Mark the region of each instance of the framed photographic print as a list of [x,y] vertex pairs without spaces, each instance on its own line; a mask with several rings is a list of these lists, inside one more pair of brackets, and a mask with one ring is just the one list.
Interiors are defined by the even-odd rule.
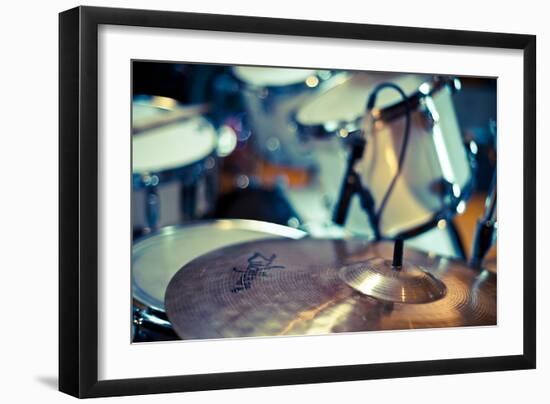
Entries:
[[80,7],[60,13],[60,390],[78,397],[94,397],[535,368],[535,36],[525,35],[157,11]]

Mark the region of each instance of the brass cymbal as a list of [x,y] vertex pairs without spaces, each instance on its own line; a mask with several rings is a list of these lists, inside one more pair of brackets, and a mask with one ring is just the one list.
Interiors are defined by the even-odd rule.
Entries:
[[[219,338],[262,336],[319,334],[342,332],[490,325],[496,325],[496,275],[487,271],[476,271],[458,261],[425,254],[415,250],[405,249],[404,262],[418,267],[445,286],[445,294],[436,300],[421,304],[388,302],[368,296],[351,287],[343,280],[346,266],[376,258],[389,258],[392,254],[392,243],[370,243],[359,240],[327,240],[303,239],[299,240],[266,240],[241,244],[217,250],[202,256],[185,265],[171,280],[165,295],[165,305],[168,317],[178,335],[183,339]],[[419,274],[409,275],[414,279]]]
[[364,294],[387,302],[406,303],[411,303],[415,304],[432,302],[444,297],[446,290],[445,285],[433,275],[416,265],[409,263],[405,263],[398,269],[394,268],[391,261],[380,257],[375,257],[362,262],[343,266],[339,271],[340,278],[350,286]]

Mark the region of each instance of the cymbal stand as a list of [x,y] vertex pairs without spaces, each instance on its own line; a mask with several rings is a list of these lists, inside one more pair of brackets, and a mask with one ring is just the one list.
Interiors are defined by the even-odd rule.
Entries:
[[497,204],[497,195],[496,172],[495,172],[489,192],[485,204],[485,211],[481,219],[478,220],[475,233],[472,249],[472,256],[470,261],[470,265],[475,268],[480,268],[483,260],[485,256],[494,243],[496,237],[497,221],[497,216],[496,212]]

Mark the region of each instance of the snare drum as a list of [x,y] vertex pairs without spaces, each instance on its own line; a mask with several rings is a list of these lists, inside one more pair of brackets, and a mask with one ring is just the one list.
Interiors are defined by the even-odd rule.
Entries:
[[132,254],[132,285],[134,305],[134,325],[136,326],[134,339],[147,340],[147,336],[153,334],[157,340],[160,334],[166,337],[174,336],[171,331],[171,326],[165,314],[164,301],[164,295],[168,284],[173,275],[183,266],[198,256],[226,246],[243,242],[272,238],[285,238],[298,239],[306,235],[303,231],[288,227],[265,222],[246,220],[218,220],[184,225],[167,227],[145,237],[134,244]]
[[[132,198],[133,228],[151,230],[168,225],[176,224],[184,220],[200,218],[212,209],[216,198],[216,160],[217,134],[213,126],[201,115],[193,115],[184,119],[151,127],[132,136],[132,157],[133,189]],[[160,97],[137,97],[133,103],[132,120],[133,128],[147,126],[150,122],[161,121],[169,114],[178,113],[184,108],[174,101]]]
[[261,156],[273,164],[296,167],[311,167],[311,155],[309,146],[301,141],[298,135],[293,117],[297,109],[314,94],[341,79],[341,75],[335,75],[328,71],[300,69],[238,66],[233,68],[233,73],[241,85],[241,94],[253,136],[254,146]]
[[[407,103],[411,111],[411,126],[408,145],[401,173],[389,198],[379,221],[379,229],[383,238],[410,237],[435,226],[439,220],[448,218],[463,210],[472,188],[472,175],[469,161],[455,113],[451,93],[457,89],[458,81],[424,75],[393,75],[382,73],[356,73],[344,83],[329,90],[303,106],[295,117],[303,133],[329,139],[345,138],[362,127],[367,100],[374,88],[382,82],[394,82],[408,95]],[[378,210],[396,172],[398,160],[402,145],[405,120],[405,104],[398,93],[391,89],[385,89],[378,94],[376,107],[379,118],[374,122],[374,130],[368,134],[366,150],[363,157],[355,167],[365,187],[369,189],[375,201],[375,209]],[[334,184],[334,194],[338,192],[340,185]],[[342,176],[345,169],[341,167]]]

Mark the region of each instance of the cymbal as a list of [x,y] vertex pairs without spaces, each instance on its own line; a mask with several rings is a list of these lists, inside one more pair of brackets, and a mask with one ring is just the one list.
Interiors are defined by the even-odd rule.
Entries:
[[[165,305],[168,317],[179,337],[183,339],[221,338],[288,335],[312,335],[343,332],[491,325],[496,325],[496,275],[487,271],[476,271],[458,261],[430,255],[405,248],[404,263],[418,267],[436,281],[438,291],[440,281],[444,286],[445,294],[425,303],[391,302],[366,295],[346,283],[345,269],[374,258],[389,258],[392,254],[392,243],[371,243],[361,240],[323,240],[313,239],[291,240],[274,240],[270,239],[236,245],[214,251],[197,258],[180,269],[171,280],[165,295]],[[412,277],[423,276],[415,272]]]
[[364,294],[386,302],[409,303],[419,304],[431,302],[444,297],[446,290],[445,284],[428,272],[416,265],[409,263],[404,263],[398,270],[393,266],[392,261],[377,257],[365,261],[344,266],[339,271],[340,278],[350,286]]

